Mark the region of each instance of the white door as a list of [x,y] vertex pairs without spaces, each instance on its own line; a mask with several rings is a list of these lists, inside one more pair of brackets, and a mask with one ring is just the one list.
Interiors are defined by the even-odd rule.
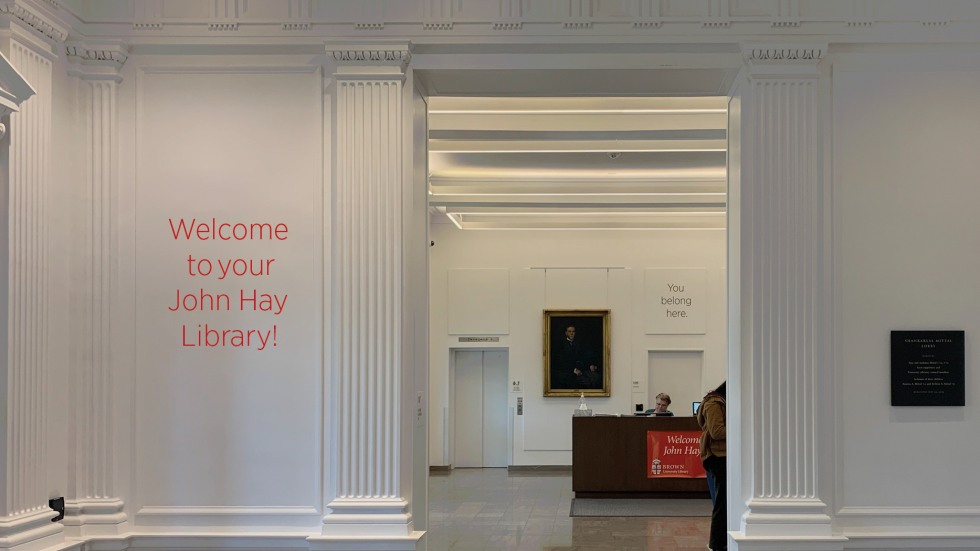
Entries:
[[700,401],[704,394],[702,382],[703,351],[650,351],[648,362],[648,408],[655,408],[655,397],[660,393],[668,394],[672,401],[669,409],[677,416],[692,416],[692,401]]
[[508,462],[507,403],[507,350],[457,350],[454,355],[455,362],[454,379],[454,467],[506,467]]

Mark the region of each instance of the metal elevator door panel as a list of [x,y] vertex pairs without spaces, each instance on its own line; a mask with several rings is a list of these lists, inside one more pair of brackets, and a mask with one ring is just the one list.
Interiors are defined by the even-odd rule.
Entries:
[[454,466],[459,467],[482,467],[483,455],[483,369],[482,350],[460,350],[455,353],[455,396]]
[[455,364],[454,373],[454,467],[506,467],[509,459],[507,422],[508,418],[507,401],[507,350],[456,350],[454,357]]
[[483,355],[483,467],[507,467],[509,455],[508,450],[508,433],[507,429],[508,415],[507,393],[508,389],[508,377],[507,350],[487,350]]

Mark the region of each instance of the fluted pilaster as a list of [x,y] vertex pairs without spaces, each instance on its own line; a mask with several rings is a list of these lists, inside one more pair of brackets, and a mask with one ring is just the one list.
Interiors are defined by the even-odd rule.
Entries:
[[4,347],[0,407],[4,408],[0,439],[3,483],[0,499],[0,550],[58,535],[63,527],[49,521],[56,515],[48,506],[49,489],[47,474],[49,454],[46,445],[49,408],[46,389],[49,372],[49,294],[48,227],[51,221],[48,205],[51,127],[52,67],[50,59],[37,51],[32,43],[7,37],[1,42],[11,64],[35,90],[37,95],[20,104],[20,110],[11,114],[8,136],[3,145],[4,168],[1,175],[5,197],[4,250]]
[[123,501],[116,496],[113,486],[114,469],[112,367],[111,360],[112,248],[114,241],[114,204],[118,157],[117,151],[116,100],[120,69],[126,58],[126,49],[113,45],[95,47],[70,43],[66,48],[70,63],[69,74],[82,78],[79,103],[84,113],[85,170],[83,175],[83,227],[76,233],[77,269],[73,289],[75,311],[73,316],[71,381],[69,399],[72,414],[69,430],[71,465],[64,523],[70,536],[116,533],[126,518]]
[[739,395],[742,401],[742,461],[749,466],[750,480],[743,480],[742,495],[749,494],[748,507],[742,520],[739,549],[751,549],[752,539],[808,536],[816,541],[826,537],[830,549],[841,545],[831,534],[830,518],[820,480],[821,462],[830,457],[820,446],[820,435],[830,421],[822,393],[826,342],[823,324],[826,310],[825,273],[823,146],[819,63],[827,46],[781,46],[752,46],[743,50],[748,70],[747,89],[742,97],[741,220],[742,381]]
[[365,536],[401,539],[406,548],[414,548],[413,522],[404,492],[403,399],[403,372],[406,368],[404,294],[406,272],[403,222],[406,186],[412,185],[405,166],[406,124],[405,70],[411,53],[405,44],[327,48],[336,62],[335,171],[332,215],[334,267],[332,296],[334,333],[333,370],[336,440],[335,472],[336,496],[328,505],[331,511],[325,518],[324,535],[343,538]]

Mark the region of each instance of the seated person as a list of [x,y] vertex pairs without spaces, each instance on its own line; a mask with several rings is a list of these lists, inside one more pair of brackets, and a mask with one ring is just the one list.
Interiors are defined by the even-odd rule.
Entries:
[[667,409],[671,403],[671,399],[669,395],[665,393],[661,393],[656,396],[656,408],[647,410],[645,413],[655,416],[673,416],[674,414]]

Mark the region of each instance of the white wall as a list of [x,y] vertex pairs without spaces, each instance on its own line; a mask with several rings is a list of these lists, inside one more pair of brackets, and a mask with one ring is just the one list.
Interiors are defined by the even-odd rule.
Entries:
[[[260,57],[237,61],[249,65],[229,67],[230,60],[132,59],[121,115],[125,127],[134,132],[135,162],[121,178],[134,201],[135,267],[135,362],[132,375],[134,434],[133,487],[127,497],[138,525],[181,523],[188,517],[214,513],[208,524],[319,526],[321,514],[323,352],[321,348],[324,275],[322,265],[322,83],[319,71],[304,60]],[[168,220],[182,217],[233,222],[267,222],[289,226],[286,240],[204,241],[173,237]],[[198,325],[219,329],[276,330],[272,341],[248,346],[196,347]],[[168,311],[176,303],[176,290],[228,294],[229,311]],[[266,275],[219,278],[217,259],[274,259]],[[240,302],[240,291],[274,294],[284,305],[281,311],[256,311]],[[215,260],[215,274],[209,277],[189,275],[187,255]]]
[[[980,243],[976,207],[980,199],[977,177],[980,172],[980,111],[976,107],[976,90],[980,88],[980,70],[974,62],[945,55],[916,63],[912,58],[843,56],[833,75],[835,184],[834,189],[837,302],[836,306],[838,433],[837,496],[843,522],[855,525],[886,521],[897,527],[940,523],[975,528],[979,479],[971,476],[978,447],[974,437],[980,418],[975,406],[980,384],[974,369],[980,360],[971,338],[980,332],[980,293],[976,293]],[[966,331],[966,407],[891,407],[890,402],[890,330],[954,330]],[[953,62],[972,69],[943,69]],[[929,517],[923,522],[907,515]]]
[[[587,399],[595,413],[633,413],[633,403],[647,403],[648,351],[653,350],[704,350],[704,368],[697,386],[705,388],[717,385],[725,376],[726,362],[725,313],[725,232],[719,230],[659,231],[463,231],[437,220],[429,226],[431,238],[435,243],[430,252],[430,442],[430,465],[447,465],[452,463],[445,450],[452,448],[442,427],[451,425],[446,417],[452,415],[449,398],[451,349],[466,347],[508,347],[510,381],[520,381],[521,392],[511,392],[509,404],[515,411],[518,396],[524,399],[524,416],[514,416],[513,465],[571,465],[571,414],[579,398],[543,397],[542,323],[543,309],[578,308],[611,310],[611,397]],[[504,269],[509,274],[509,295],[496,301],[509,303],[509,329],[499,335],[499,343],[460,343],[457,335],[448,333],[449,292],[448,271],[452,269]],[[705,334],[646,335],[648,310],[645,305],[645,270],[649,268],[706,268],[706,330]],[[607,269],[545,270],[539,267],[611,267]],[[674,409],[682,415],[690,411],[679,403]],[[477,295],[482,289],[474,287],[469,291]]]

